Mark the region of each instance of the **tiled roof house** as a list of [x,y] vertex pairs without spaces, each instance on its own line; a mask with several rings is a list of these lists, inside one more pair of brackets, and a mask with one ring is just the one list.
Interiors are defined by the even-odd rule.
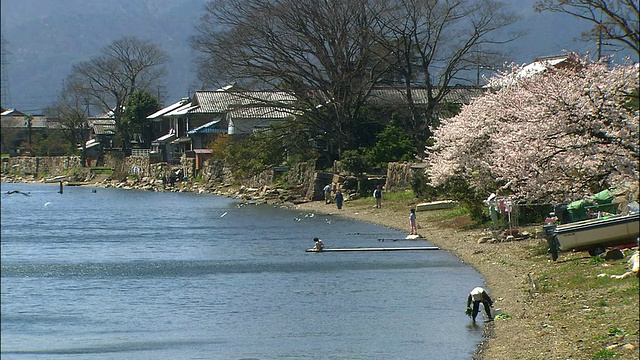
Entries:
[[33,140],[35,135],[40,134],[46,134],[49,129],[47,118],[41,115],[28,115],[14,109],[7,109],[2,112],[0,117],[1,147],[3,153],[10,153],[12,156],[21,154],[21,148],[22,144]]
[[[281,121],[292,115],[291,111],[286,109],[286,104],[295,101],[293,97],[283,92],[273,91],[232,91],[227,88],[214,91],[197,91],[191,99],[185,98],[158,111],[146,117],[153,122],[154,132],[158,137],[152,144],[156,151],[164,150],[168,158],[175,158],[185,152],[200,149],[205,149],[216,134],[247,135],[262,128],[268,127],[274,122]],[[273,106],[281,103],[283,107]]]

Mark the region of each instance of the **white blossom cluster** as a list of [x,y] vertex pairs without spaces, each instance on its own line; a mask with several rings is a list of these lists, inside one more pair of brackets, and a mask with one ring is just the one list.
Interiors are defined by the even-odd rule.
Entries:
[[[565,201],[581,197],[607,187],[638,183],[639,113],[637,109],[639,81],[637,65],[629,64],[611,66],[603,62],[594,62],[569,53],[564,66],[551,67],[534,76],[519,79],[480,98],[462,109],[460,114],[444,122],[435,132],[435,145],[428,150],[429,170],[432,185],[439,185],[457,177],[465,179],[480,193],[492,193],[498,184],[522,199],[556,201]],[[522,69],[514,65],[510,70],[498,76],[511,78]]]

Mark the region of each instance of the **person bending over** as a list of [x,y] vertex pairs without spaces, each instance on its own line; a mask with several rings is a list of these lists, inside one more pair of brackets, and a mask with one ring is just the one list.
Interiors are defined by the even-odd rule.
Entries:
[[493,320],[491,313],[490,307],[493,306],[493,302],[488,293],[481,287],[475,287],[470,293],[468,297],[467,304],[467,311],[469,310],[472,303],[473,303],[473,308],[471,314],[474,324],[476,321],[476,317],[479,311],[479,306],[481,302],[489,319],[489,320]]

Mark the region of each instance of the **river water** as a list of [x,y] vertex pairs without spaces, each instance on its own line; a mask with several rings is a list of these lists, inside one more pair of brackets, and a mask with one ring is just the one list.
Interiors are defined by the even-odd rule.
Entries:
[[[1,359],[382,359],[471,359],[482,338],[482,323],[475,327],[464,313],[468,291],[484,282],[481,275],[446,251],[412,251],[305,253],[315,236],[324,239],[326,247],[391,246],[428,246],[432,244],[401,241],[407,234],[368,223],[264,205],[241,205],[237,200],[210,195],[183,193],[164,193],[84,187],[66,187],[61,195],[57,184],[2,184],[1,205]],[[29,191],[29,196],[18,193],[6,194],[11,190]]]

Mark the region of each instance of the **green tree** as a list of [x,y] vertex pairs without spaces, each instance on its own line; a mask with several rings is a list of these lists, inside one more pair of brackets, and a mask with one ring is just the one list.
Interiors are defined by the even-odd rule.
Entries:
[[356,175],[360,175],[369,171],[373,168],[373,161],[371,160],[370,151],[366,148],[362,147],[356,150],[347,150],[343,152],[341,159],[342,166],[344,170],[351,173]]
[[159,101],[147,91],[143,90],[138,90],[130,96],[126,104],[123,114],[121,124],[125,130],[135,138],[138,138],[139,142],[146,148],[150,147],[151,135],[151,125],[150,120],[147,119],[147,116],[157,111],[160,107]]
[[212,155],[214,159],[222,161],[226,160],[228,156],[233,139],[232,139],[231,135],[225,134],[219,134],[206,146],[212,151]]
[[398,161],[412,161],[415,159],[416,149],[410,136],[407,135],[403,130],[398,127],[389,125],[383,131],[376,136],[377,141],[375,146],[371,149],[372,159],[376,164]]
[[38,135],[34,136],[34,151],[36,156],[51,156],[70,155],[77,152],[75,144],[69,142],[62,131],[56,130],[49,132],[46,136]]

